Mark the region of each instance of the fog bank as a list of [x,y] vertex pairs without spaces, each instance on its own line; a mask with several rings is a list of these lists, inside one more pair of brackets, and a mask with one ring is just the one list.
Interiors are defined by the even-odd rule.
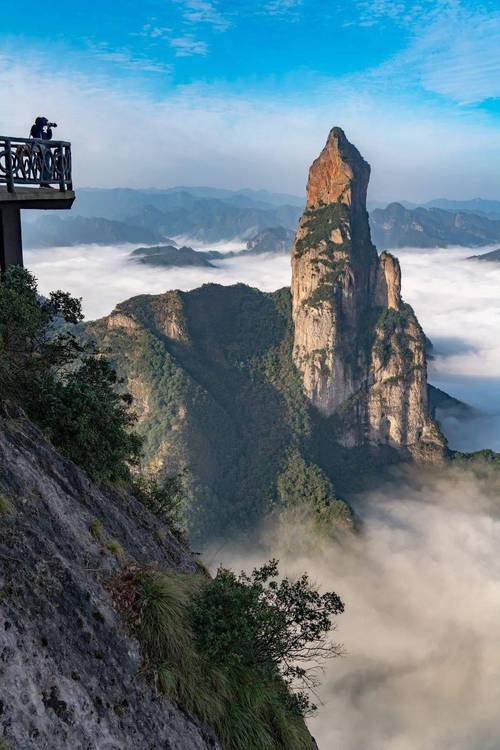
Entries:
[[[62,288],[83,299],[83,309],[87,319],[95,319],[109,314],[116,304],[138,294],[159,294],[171,289],[190,290],[198,287],[205,283],[233,284],[242,282],[266,291],[272,291],[290,283],[290,258],[285,255],[265,255],[223,259],[213,262],[215,268],[193,267],[179,267],[171,268],[153,267],[129,260],[128,255],[138,246],[126,244],[109,246],[87,245],[29,250],[25,252],[26,264],[39,280],[39,288],[44,295],[55,288]],[[223,252],[241,249],[244,244],[232,242],[224,244],[213,243],[209,248]]]
[[421,325],[434,344],[434,357],[429,364],[429,381],[443,390],[477,409],[477,413],[464,422],[452,416],[443,418],[442,427],[452,448],[460,450],[477,450],[487,447],[500,451],[500,314],[500,264],[465,260],[469,256],[486,252],[492,248],[452,248],[437,250],[425,250],[407,249],[394,251],[400,259],[402,269],[403,297],[414,307]]
[[500,733],[500,558],[499,481],[475,479],[469,472],[450,470],[425,479],[401,478],[379,491],[358,499],[357,508],[364,520],[363,532],[356,538],[304,549],[303,526],[298,526],[280,534],[265,530],[261,550],[247,554],[227,548],[205,557],[215,567],[220,561],[239,570],[272,556],[280,558],[282,572],[295,576],[306,570],[323,590],[335,590],[346,602],[346,612],[338,618],[335,639],[345,645],[345,656],[327,663],[319,696],[323,704],[309,724],[321,750],[497,750]]
[[[404,299],[413,306],[426,333],[434,343],[434,357],[429,366],[429,381],[476,408],[478,412],[465,422],[453,416],[443,416],[442,427],[453,449],[476,450],[487,447],[500,450],[500,265],[464,260],[469,256],[490,248],[450,248],[434,250],[405,249],[394,251],[401,261]],[[128,256],[134,245],[108,246],[83,245],[74,247],[30,250],[26,252],[26,263],[39,279],[41,292],[45,293],[55,288],[62,288],[83,299],[85,315],[91,319],[108,314],[117,303],[137,294],[163,292],[169,289],[191,290],[205,283],[232,284],[242,282],[270,292],[290,283],[290,258],[286,255],[245,256],[214,261],[218,268],[155,268],[129,261]],[[232,242],[209,247],[223,251],[239,249],[243,244]],[[187,237],[182,240],[198,249],[204,249]]]

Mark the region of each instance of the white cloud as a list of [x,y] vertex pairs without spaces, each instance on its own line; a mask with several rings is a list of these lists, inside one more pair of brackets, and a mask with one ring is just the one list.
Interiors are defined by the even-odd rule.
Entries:
[[[87,245],[64,248],[47,248],[25,251],[26,264],[39,280],[40,293],[47,294],[53,289],[62,288],[83,299],[84,312],[88,320],[109,314],[116,304],[132,296],[144,293],[162,293],[168,289],[189,290],[210,282],[226,285],[243,282],[266,291],[271,291],[290,284],[290,258],[284,255],[237,258],[218,261],[218,268],[152,268],[146,265],[132,262],[127,258],[134,245],[108,246]],[[235,242],[222,245],[213,244],[210,248],[222,251],[238,249],[244,246]],[[183,241],[193,245],[187,237]]]
[[303,0],[271,0],[265,3],[261,12],[274,16],[288,18],[296,18],[296,11],[303,5]]
[[229,20],[219,9],[217,3],[210,0],[176,0],[184,6],[183,18],[189,23],[196,24],[206,24],[218,31],[224,31],[228,29],[231,24]]
[[187,57],[195,55],[206,55],[208,49],[206,43],[189,35],[189,36],[176,37],[170,40],[170,45],[175,51],[176,56],[181,57]]
[[446,417],[442,425],[452,448],[459,450],[477,450],[488,447],[500,452],[500,339],[498,335],[500,328],[500,264],[465,260],[468,256],[484,252],[489,249],[450,248],[430,251],[414,250],[395,250],[402,267],[403,294],[406,300],[413,306],[426,333],[435,344],[437,357],[430,363],[429,381],[479,410],[464,423],[451,416]]
[[60,124],[58,135],[74,143],[75,184],[109,186],[165,186],[179,184],[209,184],[222,187],[263,187],[300,194],[304,192],[308,167],[323,145],[330,127],[339,124],[372,164],[371,198],[423,200],[441,195],[458,198],[482,196],[498,197],[498,160],[500,156],[500,132],[489,120],[478,115],[457,115],[443,107],[423,107],[376,90],[372,95],[357,82],[331,83],[324,81],[308,96],[226,92],[219,87],[187,86],[165,95],[153,94],[116,79],[57,71],[42,58],[28,55],[14,59],[0,56],[0,88],[9,108],[3,112],[3,129],[14,135],[28,132],[34,112],[41,110]]
[[153,73],[168,74],[172,72],[172,66],[167,64],[162,63],[142,55],[134,55],[125,49],[112,49],[103,44],[89,47],[89,53],[94,59],[115,65],[123,70],[130,71],[141,74],[144,73]]
[[384,0],[374,3],[362,3],[361,21],[367,25],[373,25],[389,18],[407,26],[411,34],[409,44],[403,51],[388,59],[378,68],[368,73],[369,77],[380,82],[381,86],[397,85],[400,90],[415,91],[422,90],[441,95],[461,105],[476,103],[500,96],[500,12],[488,10],[455,0],[445,0],[414,5],[409,8],[405,3],[393,4]]
[[130,35],[149,38],[155,40],[168,38],[174,30],[170,27],[159,26],[152,23],[146,23],[139,32],[135,32]]
[[474,14],[464,14],[454,18],[448,16],[436,22],[416,44],[413,51],[421,56],[421,73],[423,86],[429,90],[446,96],[460,103],[473,103],[500,96],[500,13],[486,15]]

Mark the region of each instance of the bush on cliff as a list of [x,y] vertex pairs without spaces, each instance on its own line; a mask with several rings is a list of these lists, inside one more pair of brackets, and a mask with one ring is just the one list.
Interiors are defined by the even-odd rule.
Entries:
[[146,668],[161,690],[184,709],[212,726],[225,750],[310,750],[311,742],[303,717],[310,705],[303,693],[293,693],[295,681],[311,683],[311,672],[303,666],[305,658],[310,663],[339,653],[339,647],[329,642],[328,633],[332,627],[332,617],[343,611],[343,604],[335,593],[320,595],[304,575],[295,582],[285,579],[278,583],[277,561],[272,561],[248,576],[221,569],[212,581],[206,577],[128,568],[114,584],[115,600],[130,624],[142,647]]
[[62,291],[52,292],[46,300],[38,295],[36,279],[25,269],[13,266],[6,271],[0,284],[0,376],[2,384],[2,399],[17,402],[42,429],[61,452],[84,468],[93,479],[116,481],[129,478],[129,467],[138,461],[141,442],[129,429],[134,421],[130,408],[130,396],[116,392],[117,376],[111,366],[88,347],[81,344],[69,327],[82,319],[81,302]]

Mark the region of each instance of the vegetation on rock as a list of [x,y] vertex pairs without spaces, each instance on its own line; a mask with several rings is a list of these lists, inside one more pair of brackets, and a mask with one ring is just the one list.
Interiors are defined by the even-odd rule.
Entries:
[[225,750],[310,750],[311,739],[303,720],[303,715],[313,708],[304,692],[294,692],[295,686],[316,684],[310,665],[340,654],[340,647],[329,639],[334,616],[343,612],[344,605],[335,593],[320,594],[305,575],[295,581],[284,579],[278,583],[278,564],[274,560],[247,575],[220,569],[212,581],[205,576],[147,570],[131,567],[112,583],[115,599],[140,642],[147,669],[160,689],[187,711],[213,727]]
[[299,512],[304,516],[303,520],[311,522],[313,532],[329,535],[339,529],[353,529],[353,515],[346,503],[336,497],[333,485],[323,471],[316,464],[308,464],[297,449],[293,447],[290,451],[284,468],[277,480],[277,487],[279,498],[285,509]]
[[307,232],[305,237],[297,240],[295,244],[295,253],[299,258],[311,248],[315,247],[324,241],[326,249],[339,251],[343,249],[343,245],[336,244],[329,239],[333,229],[341,227],[343,223],[349,219],[349,212],[347,206],[340,202],[336,202],[315,208],[310,208],[306,210],[304,216],[308,220],[303,224]]
[[[189,537],[196,543],[233,533],[251,533],[266,515],[282,506],[276,483],[292,448],[296,448],[310,466],[319,463],[312,445],[312,412],[292,359],[293,329],[289,288],[269,294],[241,285],[230,287],[208,285],[189,293],[172,292],[156,297],[137,297],[118,307],[117,314],[133,319],[134,329],[107,324],[113,317],[87,325],[88,334],[96,338],[101,348],[111,350],[111,360],[129,384],[139,384],[143,402],[135,405],[140,416],[137,429],[144,438],[144,468],[158,467],[160,476],[176,473],[187,466],[190,474],[185,480]],[[175,339],[165,335],[164,321],[171,318],[174,297],[182,310],[183,339]]]
[[80,301],[61,291],[52,292],[48,299],[40,299],[35,279],[27,270],[12,266],[6,273],[0,286],[0,372],[4,399],[9,399],[20,405],[63,454],[80,465],[94,479],[115,481],[130,478],[130,466],[137,463],[141,444],[139,438],[129,430],[135,420],[130,410],[131,396],[117,392],[117,375],[107,360],[102,358],[89,346],[82,346],[68,327],[80,321],[82,317]]

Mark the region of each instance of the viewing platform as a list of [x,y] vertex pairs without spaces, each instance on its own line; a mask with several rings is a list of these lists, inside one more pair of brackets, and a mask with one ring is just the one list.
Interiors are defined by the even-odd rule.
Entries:
[[75,199],[72,182],[71,147],[70,142],[60,141],[16,138],[0,136],[0,266],[2,273],[10,265],[23,265],[21,221],[20,211],[24,209],[59,210],[69,210]]

